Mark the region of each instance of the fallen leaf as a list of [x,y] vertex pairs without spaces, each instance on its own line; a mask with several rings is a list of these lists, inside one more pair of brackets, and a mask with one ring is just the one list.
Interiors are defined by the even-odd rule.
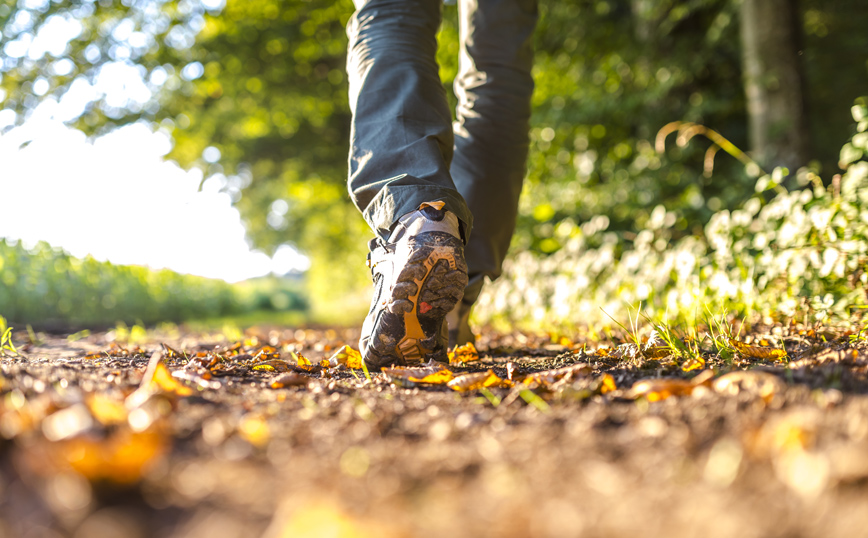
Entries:
[[477,351],[473,342],[468,342],[467,344],[455,347],[452,351],[448,352],[449,364],[458,365],[479,360],[479,356]]
[[323,361],[323,367],[335,367],[342,364],[351,369],[363,369],[361,353],[347,345],[343,345],[327,361]]
[[700,369],[705,367],[706,362],[702,357],[697,355],[693,357],[688,358],[681,366],[682,371],[687,372],[694,370]]
[[451,388],[459,392],[465,392],[479,389],[485,387],[509,387],[513,384],[508,380],[502,379],[495,374],[493,370],[489,370],[484,372],[466,374],[456,377],[446,384]]
[[752,346],[743,342],[733,339],[728,339],[729,343],[741,354],[748,357],[770,360],[776,360],[781,361],[787,358],[787,352],[784,350],[775,348]]
[[679,378],[654,378],[636,381],[630,391],[630,397],[636,399],[644,396],[648,401],[653,402],[663,400],[673,396],[686,396],[691,394],[696,386],[691,381]]
[[178,351],[172,348],[164,343],[161,343],[161,347],[164,349],[165,355],[169,358],[185,358],[186,354]]
[[646,358],[653,359],[658,359],[666,357],[672,354],[672,350],[668,346],[664,345],[650,345],[652,346],[647,346],[643,349],[642,353]]
[[64,452],[66,457],[73,469],[91,480],[103,479],[119,483],[132,483],[141,478],[143,471],[150,467],[156,459],[165,453],[167,444],[163,435],[152,432],[134,433],[122,428],[106,440],[78,438],[70,441]]
[[298,366],[304,369],[312,369],[316,366],[308,359],[301,354],[302,353],[291,352],[291,356],[296,362]]
[[271,360],[261,361],[250,366],[253,370],[275,372],[289,372],[294,366],[286,361],[279,359],[269,359]]
[[406,381],[414,383],[441,384],[447,383],[454,378],[454,374],[441,363],[431,361],[425,365],[420,367],[400,367],[382,368],[382,372],[388,376],[394,382],[395,380]]
[[219,380],[210,380],[210,375],[206,369],[205,373],[208,377],[197,372],[186,370],[177,370],[171,373],[172,377],[178,379],[193,383],[200,387],[215,390],[221,388],[222,384]]
[[310,383],[312,379],[305,375],[294,372],[288,372],[272,380],[269,386],[274,389],[283,388],[293,386],[305,386]]
[[264,346],[254,355],[254,359],[258,361],[265,361],[275,359],[279,359],[280,354],[276,348],[269,346]]
[[170,392],[182,396],[189,396],[193,393],[193,389],[182,383],[179,383],[177,379],[173,377],[165,363],[161,362],[154,367],[154,374],[151,380],[151,386],[159,389],[165,392]]
[[106,481],[118,484],[131,484],[137,482],[146,470],[155,464],[167,451],[169,442],[163,434],[155,432],[135,432],[123,427],[111,430],[107,437],[84,435],[61,441],[31,446],[28,450],[27,463],[35,472],[55,474],[69,468],[91,481]]
[[599,348],[593,353],[596,355],[600,357],[609,357],[612,353],[612,348],[604,347],[600,348]]
[[102,393],[91,393],[86,397],[85,402],[93,417],[101,424],[106,426],[124,423],[127,421],[127,410],[122,400],[117,400]]
[[527,385],[537,384],[544,385],[549,385],[566,378],[570,378],[589,375],[594,370],[591,366],[585,363],[577,363],[572,365],[561,368],[536,372],[525,377],[523,383]]
[[[172,374],[164,363],[160,361],[155,365],[149,388],[156,388],[165,392],[173,393],[182,396],[188,396],[193,394],[193,390],[185,384],[179,382]],[[147,378],[147,370],[145,376],[144,385]]]
[[150,399],[153,394],[161,392],[173,394],[180,396],[189,396],[193,394],[193,389],[174,378],[162,359],[162,351],[156,351],[151,357],[138,389],[128,396],[125,401],[125,406],[131,410],[137,408]]
[[617,390],[616,384],[614,378],[611,374],[606,373],[601,376],[600,383],[598,390],[600,394],[605,394]]
[[776,395],[786,390],[786,383],[772,373],[753,370],[744,371],[740,370],[727,373],[712,382],[712,386],[715,391],[733,395],[744,392],[758,396],[768,404]]

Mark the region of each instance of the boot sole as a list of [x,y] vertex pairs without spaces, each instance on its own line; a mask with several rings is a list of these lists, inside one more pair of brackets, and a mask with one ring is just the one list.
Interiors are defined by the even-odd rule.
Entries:
[[414,364],[429,359],[446,361],[446,348],[439,338],[444,318],[461,299],[468,279],[462,241],[449,234],[438,232],[427,232],[410,240],[405,251],[396,252],[396,257],[406,257],[407,261],[399,273],[395,284],[388,294],[385,306],[380,312],[368,343],[367,362],[375,367],[391,364]]

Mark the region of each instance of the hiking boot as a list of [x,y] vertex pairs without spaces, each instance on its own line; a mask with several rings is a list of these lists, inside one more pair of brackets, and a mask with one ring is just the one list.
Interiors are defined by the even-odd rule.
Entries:
[[468,280],[463,244],[456,215],[444,209],[444,202],[429,202],[421,204],[420,209],[402,216],[387,243],[377,238],[371,242],[368,262],[374,281],[374,292],[371,308],[364,323],[359,348],[368,366],[378,369],[393,364],[413,364],[430,360],[447,361],[444,318],[461,299]]

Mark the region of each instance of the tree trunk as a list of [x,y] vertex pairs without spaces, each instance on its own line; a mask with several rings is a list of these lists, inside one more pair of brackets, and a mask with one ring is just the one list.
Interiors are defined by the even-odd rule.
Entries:
[[750,144],[753,157],[764,167],[787,166],[792,172],[809,161],[810,139],[806,110],[805,86],[803,68],[800,59],[800,19],[796,0],[743,0],[741,11],[741,37],[743,53],[744,86],[747,99]]

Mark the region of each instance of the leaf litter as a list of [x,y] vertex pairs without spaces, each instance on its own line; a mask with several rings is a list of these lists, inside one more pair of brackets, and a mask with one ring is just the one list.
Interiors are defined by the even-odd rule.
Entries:
[[[262,331],[230,343],[187,338],[184,342],[141,343],[128,349],[114,342],[74,359],[51,359],[50,352],[32,348],[28,357],[2,361],[0,431],[18,464],[11,478],[33,476],[52,484],[75,484],[85,492],[97,487],[143,488],[190,512],[206,514],[210,505],[190,501],[211,498],[223,482],[217,469],[242,467],[258,478],[247,486],[237,479],[226,481],[227,491],[245,491],[254,498],[263,486],[288,479],[307,492],[300,500],[328,494],[335,506],[362,507],[381,521],[398,521],[379,511],[381,502],[412,515],[414,507],[395,502],[390,489],[358,490],[358,476],[385,486],[388,475],[402,484],[418,475],[434,486],[449,476],[446,465],[477,465],[482,474],[466,476],[467,488],[491,475],[523,480],[532,469],[550,484],[567,484],[576,496],[587,486],[600,500],[600,489],[630,484],[628,491],[649,495],[671,485],[645,477],[649,453],[662,462],[675,455],[634,439],[662,439],[685,427],[711,451],[695,453],[697,475],[669,492],[672,496],[707,481],[733,488],[748,487],[747,476],[768,466],[771,479],[753,493],[779,497],[785,491],[807,500],[868,479],[868,466],[860,466],[860,418],[825,424],[820,413],[857,413],[868,390],[865,342],[845,332],[814,331],[784,327],[771,339],[752,334],[731,356],[700,348],[701,367],[687,368],[688,358],[652,335],[638,343],[614,341],[591,352],[578,338],[524,335],[486,335],[480,342],[485,353],[453,350],[448,364],[430,362],[420,367],[390,367],[363,377],[358,353],[335,331]],[[577,466],[556,459],[550,467],[515,467],[504,475],[503,458],[528,443],[541,458],[558,445],[581,451],[586,462]],[[528,499],[512,512],[541,515],[532,499],[549,499],[548,491],[528,485],[500,499]],[[257,535],[285,520],[276,516],[277,504],[265,510]],[[74,533],[61,509],[51,524],[61,536]],[[626,460],[615,469],[603,463],[613,443]],[[473,501],[508,522],[511,515],[483,498]],[[450,446],[450,459],[425,456],[439,442]],[[56,503],[43,495],[48,490],[25,489],[32,502]],[[482,526],[452,510],[469,532],[484,533]],[[730,425],[721,434],[701,428],[710,419]],[[230,505],[220,513],[240,518],[246,504]],[[100,501],[87,495],[87,514],[99,514]],[[754,402],[751,407],[732,411],[725,401]],[[428,459],[427,467],[414,466],[412,453]],[[783,407],[791,418],[775,420],[772,413]],[[680,410],[701,409],[694,422]],[[782,364],[781,349],[799,361]],[[324,461],[341,461],[335,476]],[[530,535],[529,530],[516,523],[514,535]],[[799,478],[806,469],[814,473],[808,483]],[[606,480],[586,482],[583,472]],[[324,491],[328,483],[342,484],[340,489]],[[746,423],[737,418],[739,413],[751,414]],[[389,445],[414,447],[409,453]],[[632,494],[622,493],[620,502],[628,502]],[[762,343],[784,342],[780,349]],[[594,510],[606,512],[601,499]],[[0,504],[0,519],[9,517]],[[454,497],[467,501],[461,489]]]

